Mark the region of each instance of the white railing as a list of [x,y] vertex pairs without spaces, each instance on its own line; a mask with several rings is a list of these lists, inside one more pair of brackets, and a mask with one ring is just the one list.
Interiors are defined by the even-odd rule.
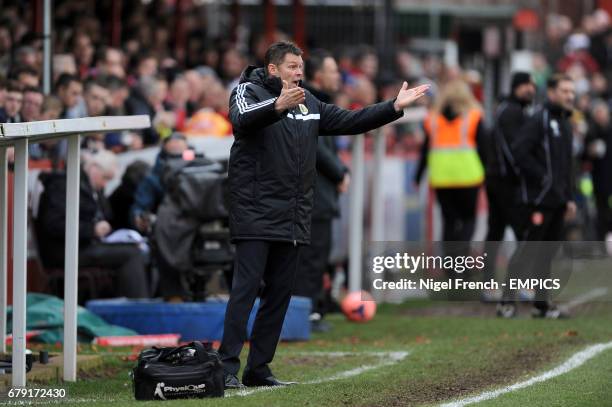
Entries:
[[99,117],[19,123],[0,124],[0,214],[2,222],[0,224],[0,344],[2,351],[6,351],[7,271],[7,168],[6,151],[8,147],[13,146],[15,150],[13,213],[13,290],[12,331],[12,387],[22,387],[26,385],[26,316],[27,270],[26,262],[27,250],[27,227],[28,143],[51,139],[62,138],[68,139],[68,151],[66,167],[67,177],[65,262],[64,313],[64,342],[63,346],[64,372],[63,376],[65,381],[76,381],[78,260],[78,229],[80,166],[80,134],[101,133],[116,131],[142,129],[150,127],[150,119],[147,115],[128,116]]

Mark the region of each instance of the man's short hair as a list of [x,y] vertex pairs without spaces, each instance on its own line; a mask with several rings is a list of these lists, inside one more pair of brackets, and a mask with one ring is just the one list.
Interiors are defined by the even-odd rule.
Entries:
[[95,64],[101,63],[105,62],[107,54],[110,51],[114,51],[121,52],[121,50],[120,49],[104,45],[99,47],[98,48],[94,54],[94,58]]
[[38,71],[32,67],[23,65],[15,67],[9,75],[10,79],[18,79],[20,75],[25,74],[32,76],[38,77],[39,75]]
[[6,91],[9,92],[15,92],[22,93],[23,91],[23,86],[18,82],[14,80],[9,80],[6,87]]
[[72,82],[76,82],[81,83],[80,79],[75,75],[68,73],[62,73],[58,78],[55,83],[55,89],[56,91],[62,88],[67,88]]
[[29,87],[25,87],[22,92],[23,94],[28,93],[36,93],[43,94],[42,90],[41,89],[36,87],[28,86]]
[[321,49],[317,49],[309,52],[308,58],[305,65],[305,76],[308,81],[312,81],[316,73],[317,72],[322,69],[324,62],[326,58],[332,58],[332,54],[325,50]]
[[564,74],[559,73],[552,75],[547,81],[547,89],[552,90],[557,88],[559,84],[560,83],[566,81],[573,82],[571,78],[568,75]]
[[114,75],[109,75],[105,76],[101,75],[97,77],[99,81],[104,84],[104,87],[108,88],[111,92],[119,89],[128,87],[127,81]]
[[83,91],[84,93],[88,93],[94,86],[96,86],[107,89],[106,84],[99,78],[95,78],[91,77],[93,78],[88,78],[85,82],[83,87]]
[[266,68],[269,64],[280,65],[284,60],[285,55],[289,53],[299,56],[303,55],[303,51],[297,46],[293,43],[288,41],[281,41],[275,43],[270,46],[266,52],[264,59],[264,65]]

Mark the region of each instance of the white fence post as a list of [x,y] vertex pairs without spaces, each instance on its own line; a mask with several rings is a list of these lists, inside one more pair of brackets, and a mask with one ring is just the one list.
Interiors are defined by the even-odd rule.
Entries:
[[351,168],[352,180],[350,199],[349,240],[349,292],[358,291],[362,289],[362,260],[363,238],[363,217],[364,195],[365,173],[364,144],[364,135],[360,134],[352,138],[353,143],[352,150]]
[[15,165],[13,211],[13,291],[12,324],[13,349],[12,358],[12,387],[24,387],[26,383],[26,305],[27,283],[27,191],[28,153],[28,138],[21,138],[15,142]]
[[65,299],[64,306],[64,372],[63,376],[65,381],[76,381],[77,331],[78,267],[78,259],[79,251],[73,249],[79,245],[78,216],[68,216],[72,214],[79,214],[80,162],[80,137],[77,133],[68,137],[67,175],[66,228],[65,262],[64,295]]
[[7,235],[7,189],[8,185],[7,172],[7,164],[6,147],[2,146],[0,148],[0,218],[2,221],[0,224],[0,352],[6,353],[7,315],[6,316],[7,305],[7,275],[8,259],[7,244],[8,240]]
[[[150,127],[150,118],[146,115],[137,116],[116,116],[44,121],[23,123],[0,123],[0,199],[0,253],[2,257],[0,268],[0,295],[6,276],[6,225],[7,221],[6,202],[6,146],[14,145],[15,149],[15,166],[13,212],[13,303],[12,326],[13,345],[12,364],[12,387],[23,387],[26,383],[26,329],[27,261],[28,159],[28,143],[67,137],[69,141],[69,147],[67,165],[67,184],[65,268],[64,349],[64,379],[68,381],[76,381],[78,265],[78,242],[80,158],[79,154],[80,134],[142,129]],[[6,321],[6,294],[0,300],[0,322]],[[4,331],[0,329],[0,337],[4,349]]]

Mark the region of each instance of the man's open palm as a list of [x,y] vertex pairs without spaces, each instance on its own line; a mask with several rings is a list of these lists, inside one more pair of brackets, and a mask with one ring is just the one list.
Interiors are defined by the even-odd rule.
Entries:
[[422,85],[414,88],[408,89],[408,85],[407,82],[404,82],[397,96],[394,106],[397,111],[402,110],[419,98],[429,89],[430,85]]

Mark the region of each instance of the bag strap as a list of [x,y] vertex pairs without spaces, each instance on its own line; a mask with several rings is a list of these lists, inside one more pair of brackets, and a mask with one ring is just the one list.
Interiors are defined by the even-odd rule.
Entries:
[[199,362],[203,363],[207,361],[208,352],[206,350],[202,342],[198,341],[194,341],[190,344],[196,349],[196,355],[198,359]]
[[169,357],[179,353],[185,349],[194,348],[196,352],[196,356],[199,362],[204,362],[208,359],[206,358],[208,354],[203,344],[199,341],[194,341],[185,345],[175,348],[168,352],[164,352],[160,355],[158,361],[162,362],[166,361]]

